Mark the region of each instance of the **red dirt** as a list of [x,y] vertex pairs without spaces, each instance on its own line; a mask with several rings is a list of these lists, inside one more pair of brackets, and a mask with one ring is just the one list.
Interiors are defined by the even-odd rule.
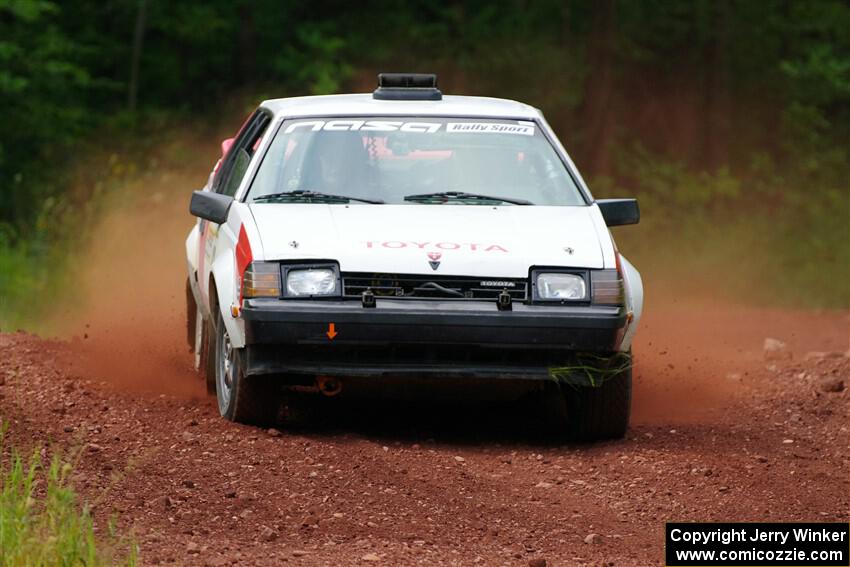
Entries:
[[[530,559],[545,558],[549,565],[661,565],[665,520],[847,521],[850,504],[847,391],[825,393],[819,384],[824,378],[850,379],[850,361],[845,357],[847,316],[716,308],[652,311],[639,343],[634,425],[625,440],[591,445],[550,445],[540,442],[531,416],[491,406],[460,407],[443,404],[400,408],[376,402],[352,407],[339,417],[273,433],[219,419],[213,400],[202,396],[199,380],[187,375],[188,354],[153,354],[151,364],[140,366],[144,353],[121,364],[121,351],[105,365],[76,369],[66,361],[79,359],[79,345],[44,340],[26,334],[0,335],[0,416],[11,423],[9,438],[16,447],[81,448],[75,482],[102,522],[117,513],[122,527],[136,534],[144,564],[225,565],[411,565],[527,565]],[[793,360],[764,363],[760,345],[767,331],[795,347]],[[832,357],[801,361],[807,349],[841,351]],[[130,387],[144,374],[156,379],[146,389]],[[149,349],[158,343],[143,327],[138,335]],[[98,381],[97,369],[114,373],[112,383]],[[601,534],[600,544],[583,543],[590,533]],[[167,381],[168,394],[152,393]]]

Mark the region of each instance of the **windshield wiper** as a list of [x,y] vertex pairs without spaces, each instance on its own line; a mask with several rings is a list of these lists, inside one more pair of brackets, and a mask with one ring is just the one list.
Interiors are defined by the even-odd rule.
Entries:
[[338,195],[309,190],[296,190],[292,191],[262,195],[253,198],[253,202],[262,201],[300,201],[330,203],[346,203],[352,200],[372,204],[384,204],[384,201],[361,198],[350,196]]
[[446,202],[452,200],[457,200],[501,202],[517,205],[533,205],[530,201],[519,199],[508,198],[478,194],[456,191],[446,191],[442,192],[409,195],[404,197],[404,201],[419,202],[425,202],[429,201]]

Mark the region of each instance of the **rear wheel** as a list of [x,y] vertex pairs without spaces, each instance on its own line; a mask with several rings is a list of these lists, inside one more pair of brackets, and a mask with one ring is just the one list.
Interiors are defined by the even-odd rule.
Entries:
[[632,369],[629,367],[603,380],[599,386],[586,386],[554,385],[553,391],[547,393],[547,405],[558,437],[576,441],[591,441],[622,438],[627,430],[630,418],[632,386]]
[[241,349],[234,349],[219,311],[214,332],[216,338],[214,355],[215,365],[215,387],[220,414],[228,420],[248,424],[261,425],[275,421],[279,401],[273,383],[262,377],[244,375],[240,363]]

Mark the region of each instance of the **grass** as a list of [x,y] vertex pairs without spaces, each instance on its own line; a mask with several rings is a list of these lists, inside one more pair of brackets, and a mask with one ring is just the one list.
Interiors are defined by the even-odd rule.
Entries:
[[56,255],[47,250],[43,250],[24,242],[11,245],[0,240],[0,331],[13,331],[22,328],[35,328],[45,302],[34,299],[49,297],[55,286],[51,283],[61,270],[53,262]]
[[575,387],[580,386],[600,387],[606,381],[632,368],[632,357],[630,352],[620,352],[610,356],[601,356],[595,353],[589,352],[587,353],[577,353],[573,362],[565,366],[548,368],[550,377],[558,383]]
[[111,523],[105,536],[97,535],[88,506],[80,504],[69,479],[73,466],[56,455],[45,468],[37,451],[26,459],[16,451],[5,447],[5,426],[0,426],[0,567],[35,566],[76,566],[137,565],[137,549],[134,543],[116,535],[114,527]]

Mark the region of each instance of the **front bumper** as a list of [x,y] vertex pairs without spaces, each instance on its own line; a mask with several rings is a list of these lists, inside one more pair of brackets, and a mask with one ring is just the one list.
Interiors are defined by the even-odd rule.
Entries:
[[[449,377],[472,376],[503,378],[549,378],[549,367],[568,365],[576,352],[610,353],[617,350],[626,324],[626,314],[619,307],[514,304],[512,311],[498,311],[494,302],[460,301],[427,301],[379,299],[375,308],[364,308],[359,302],[338,300],[254,300],[246,300],[242,311],[246,334],[245,372],[249,375],[282,373],[315,375],[368,376],[436,375]],[[328,333],[331,322],[336,333],[332,340]]]

